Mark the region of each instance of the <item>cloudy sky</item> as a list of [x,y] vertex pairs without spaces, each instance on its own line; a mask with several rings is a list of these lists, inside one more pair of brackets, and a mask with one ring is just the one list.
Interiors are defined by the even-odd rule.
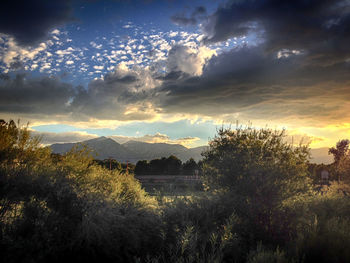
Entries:
[[303,137],[311,141],[312,148],[333,146],[340,139],[350,138],[350,0],[258,0],[214,1],[146,0],[142,1],[54,0],[5,0],[0,10],[0,119],[20,119],[22,123],[29,122],[34,134],[44,134],[44,143],[81,141],[99,136],[111,136],[121,143],[130,139],[151,142],[180,143],[189,147],[202,145],[215,136],[216,130],[223,125],[250,124],[255,127],[284,128],[297,140]]

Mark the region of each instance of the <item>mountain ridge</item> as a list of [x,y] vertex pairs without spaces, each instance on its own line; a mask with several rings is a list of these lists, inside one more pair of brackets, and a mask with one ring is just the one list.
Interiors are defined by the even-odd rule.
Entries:
[[[174,155],[182,161],[186,161],[192,157],[196,162],[203,158],[201,153],[206,150],[209,146],[201,146],[192,148],[188,148],[180,144],[154,143],[143,142],[131,140],[121,144],[114,140],[104,136],[76,143],[57,143],[50,146],[53,152],[62,154],[68,151],[73,147],[82,143],[85,144],[93,150],[94,159],[105,159],[112,158],[122,162],[128,161],[134,163],[135,163],[139,160],[150,160],[165,157],[169,157],[170,155]],[[310,161],[318,164],[322,163],[329,164],[333,162],[333,156],[328,154],[328,148],[325,147],[321,148],[310,149],[311,156]]]
[[94,158],[99,159],[105,159],[112,158],[122,162],[128,161],[135,164],[139,160],[150,160],[158,158],[167,157],[174,155],[182,161],[186,161],[192,157],[196,162],[202,159],[201,152],[205,150],[208,146],[201,146],[193,148],[186,148],[185,146],[178,144],[156,143],[151,143],[135,141],[131,140],[121,144],[110,138],[103,136],[97,138],[75,143],[57,143],[50,146],[53,153],[58,153],[62,154],[68,151],[77,145],[85,144],[92,149]]

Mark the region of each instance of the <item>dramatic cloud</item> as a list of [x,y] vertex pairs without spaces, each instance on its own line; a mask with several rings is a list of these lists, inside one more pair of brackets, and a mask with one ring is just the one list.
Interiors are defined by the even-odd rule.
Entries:
[[283,0],[253,0],[249,1],[231,1],[226,5],[218,9],[210,18],[205,27],[207,35],[205,41],[211,43],[220,41],[224,41],[230,38],[254,34],[257,38],[261,38],[265,43],[265,50],[269,52],[277,52],[283,49],[294,50],[304,50],[313,55],[308,57],[316,63],[329,63],[349,56],[350,35],[348,33],[350,29],[350,8],[349,1],[345,0],[313,0],[309,1],[297,0],[293,1]]
[[159,81],[152,78],[151,73],[148,71],[137,67],[130,69],[121,62],[114,72],[109,73],[101,79],[97,79],[89,83],[88,89],[80,88],[77,95],[71,103],[71,108],[77,118],[84,118],[88,119],[92,117],[100,119],[111,120],[146,120],[151,119],[157,115],[156,111],[147,99],[148,96],[147,91],[155,87]]
[[211,59],[204,69],[203,74],[197,77],[187,77],[174,80],[169,78],[159,89],[158,106],[167,112],[202,114],[207,116],[218,117],[229,113],[233,119],[226,121],[233,121],[238,118],[249,119],[260,119],[269,120],[285,118],[320,119],[332,121],[344,120],[350,116],[346,109],[349,104],[350,92],[348,88],[350,82],[349,63],[345,62],[324,66],[306,63],[308,56],[301,54],[294,54],[287,57],[279,58],[274,54],[266,54],[262,46],[236,49],[221,54]]
[[2,81],[0,78],[0,112],[2,113],[23,114],[35,114],[46,115],[67,114],[67,107],[71,98],[75,96],[75,92],[72,85],[62,82],[58,79],[53,77],[27,78],[26,74],[17,74],[14,78],[10,78],[7,74],[2,76]]
[[1,4],[0,15],[0,32],[13,36],[20,45],[26,46],[35,44],[46,37],[49,30],[68,21],[72,21],[71,10],[71,0],[27,0],[23,1],[19,0],[6,0]]
[[[218,8],[204,27],[207,36],[202,40],[207,44],[212,44],[232,38],[247,37],[252,44],[222,52],[205,63],[202,74],[189,74],[197,77],[183,75],[181,72],[189,73],[188,66],[196,63],[180,63],[164,82],[158,93],[158,106],[168,113],[185,113],[200,114],[229,121],[237,119],[273,121],[290,120],[316,123],[345,121],[349,118],[350,78],[350,36],[347,32],[350,28],[350,1],[288,1],[266,0],[264,1],[231,1],[226,5]],[[174,52],[176,59],[183,62],[182,55]]]
[[120,63],[113,72],[107,74],[101,78],[91,81],[87,87],[78,86],[74,87],[58,78],[52,77],[30,77],[25,74],[17,74],[14,78],[7,74],[2,74],[0,81],[0,113],[4,114],[9,117],[16,116],[15,118],[31,117],[36,120],[46,116],[51,116],[52,119],[59,119],[86,121],[93,119],[104,120],[120,120],[124,121],[137,120],[150,120],[158,116],[157,109],[153,107],[152,102],[149,98],[152,94],[151,90],[160,84],[160,80],[153,78],[150,71],[137,67],[130,69],[123,63]]
[[177,72],[181,71],[190,75],[201,75],[203,67],[208,60],[214,55],[216,55],[216,52],[204,46],[197,48],[191,48],[187,46],[182,46],[178,45],[173,47],[169,52],[167,63],[168,72]]
[[186,13],[179,13],[171,17],[172,22],[178,25],[185,25],[183,26],[191,25],[195,25],[199,22],[198,21],[205,19],[203,18],[206,18],[206,8],[202,6],[201,6],[199,7],[198,7],[193,11],[189,17],[186,16]]
[[[48,41],[33,49],[18,47],[13,39],[7,38],[8,48],[2,58],[7,70],[16,70],[26,67],[44,72],[64,65],[65,69],[77,79],[87,78],[85,85],[63,83],[60,79],[52,77],[27,78],[23,75],[4,75],[0,83],[0,113],[31,114],[84,122],[115,121],[128,122],[137,121],[178,120],[182,118],[207,119],[229,123],[237,120],[270,123],[288,123],[321,127],[325,123],[349,122],[350,114],[350,36],[350,5],[349,1],[329,1],[321,0],[303,1],[251,0],[247,1],[232,1],[220,7],[211,15],[207,16],[205,9],[197,9],[188,15],[184,14],[176,16],[179,24],[196,24],[202,16],[208,17],[197,33],[181,31],[142,30],[135,24],[126,24],[123,29],[129,33],[124,37],[97,37],[87,41],[87,46],[78,47],[67,41],[71,39],[59,30],[51,31],[52,45]],[[32,64],[27,64],[26,59],[34,60]],[[78,76],[74,67],[82,74]],[[324,138],[315,134],[315,138]]]

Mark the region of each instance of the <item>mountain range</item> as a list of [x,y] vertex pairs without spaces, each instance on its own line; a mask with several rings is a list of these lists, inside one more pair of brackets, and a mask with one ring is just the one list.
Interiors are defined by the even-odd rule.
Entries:
[[[110,158],[118,160],[120,162],[124,162],[128,161],[135,164],[139,160],[150,160],[163,157],[169,157],[170,155],[174,155],[184,162],[191,158],[193,158],[196,162],[202,159],[201,153],[207,149],[207,146],[202,146],[194,148],[187,148],[179,144],[154,143],[150,143],[135,141],[131,141],[121,144],[109,138],[103,136],[98,138],[84,141],[81,143],[86,145],[92,150],[94,158],[103,160]],[[80,143],[56,143],[51,145],[52,152],[61,154],[67,152]]]
[[[82,143],[87,145],[93,152],[94,157],[101,160],[111,158],[115,159],[121,162],[125,162],[128,161],[135,164],[138,160],[150,160],[163,157],[169,157],[170,155],[174,155],[184,162],[191,158],[198,162],[202,157],[201,153],[206,150],[209,146],[203,146],[192,148],[187,148],[179,144],[155,143],[150,143],[135,141],[129,141],[121,144],[109,138],[103,136],[98,138],[84,141]],[[333,159],[331,155],[328,155],[328,148],[319,148],[315,149],[311,149],[311,157],[310,161],[316,163],[323,163],[327,164],[332,163]],[[57,144],[59,143],[50,145],[53,152],[62,154],[67,152],[74,146],[80,143],[67,143]]]
[[310,162],[313,162],[319,164],[321,163],[328,164],[332,163],[334,160],[333,156],[328,154],[329,148],[325,147],[323,148],[319,148],[311,149],[311,157]]

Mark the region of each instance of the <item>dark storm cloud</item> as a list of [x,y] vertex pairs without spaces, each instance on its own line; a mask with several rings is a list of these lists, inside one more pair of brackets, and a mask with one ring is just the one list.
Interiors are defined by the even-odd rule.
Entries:
[[[44,116],[49,116],[69,119],[74,120],[85,121],[91,118],[120,120],[147,119],[151,117],[149,113],[145,113],[148,109],[147,102],[152,94],[143,90],[152,79],[148,73],[129,70],[128,72],[117,70],[116,71],[105,75],[104,78],[91,81],[86,88],[81,86],[73,87],[72,85],[62,82],[60,79],[51,77],[29,77],[24,74],[17,74],[14,78],[6,74],[0,74],[0,113],[6,115],[10,114],[19,116],[35,116],[40,118]],[[140,112],[125,113],[129,104],[134,108],[136,104]]]
[[[201,114],[215,116],[238,113],[249,118],[281,118],[286,117],[344,119],[350,116],[349,112],[345,109],[350,96],[350,1],[332,0],[289,1],[285,0],[248,0],[246,1],[231,1],[211,15],[204,27],[207,35],[203,42],[207,44],[223,41],[233,37],[251,36],[253,45],[233,49],[211,59],[205,67],[201,76],[178,79],[166,78],[155,99],[157,105],[167,112]],[[168,72],[169,76],[182,74],[178,72]]]
[[32,45],[45,38],[49,30],[68,21],[72,21],[71,10],[71,0],[5,0],[1,2],[0,15],[0,32],[13,36],[19,44],[25,46]]
[[[76,119],[89,118],[94,117],[100,119],[127,120],[137,119],[139,120],[148,119],[150,115],[142,112],[146,109],[143,103],[147,101],[152,94],[143,90],[147,85],[147,79],[152,78],[142,71],[136,71],[130,70],[127,72],[117,69],[116,71],[106,74],[103,79],[98,79],[91,81],[88,85],[87,89],[79,88],[75,97],[70,106],[70,109]],[[127,107],[131,105],[133,108],[136,104],[140,111],[140,112],[133,114],[126,114]]]
[[350,2],[347,0],[312,0],[308,1],[300,0],[291,1],[287,0],[249,0],[245,1],[231,1],[225,6],[218,9],[210,18],[205,27],[208,37],[204,40],[208,43],[223,41],[233,37],[238,37],[246,35],[250,33],[257,33],[265,42],[266,51],[271,52],[275,52],[282,49],[299,50],[308,50],[308,52],[319,55],[319,56],[311,58],[316,61],[324,63],[328,61],[333,61],[350,54],[349,50],[350,42]]
[[189,77],[189,74],[185,73],[181,71],[170,71],[170,72],[166,74],[163,76],[156,76],[155,78],[160,80],[167,81],[174,81],[185,78]]
[[198,7],[193,11],[189,17],[184,13],[179,13],[172,16],[171,17],[171,21],[176,24],[178,25],[182,25],[186,26],[191,25],[195,25],[197,24],[199,20],[201,20],[206,17],[206,11],[205,7],[201,6],[199,7]]
[[49,77],[45,77],[32,79],[27,79],[25,74],[19,74],[12,78],[8,77],[0,81],[0,112],[7,113],[43,114],[47,114],[47,115],[63,113],[67,112],[67,104],[69,101],[75,94],[73,87],[69,84],[63,83],[58,79]]
[[10,64],[10,69],[14,70],[23,69],[23,63],[17,59],[18,60],[16,60]]
[[295,54],[279,58],[274,54],[268,54],[264,52],[265,46],[258,46],[231,50],[211,59],[200,77],[190,77],[175,81],[171,80],[165,81],[158,91],[158,96],[154,101],[168,113],[185,113],[202,114],[215,117],[220,115],[240,113],[249,118],[282,118],[290,116],[299,116],[303,118],[322,117],[329,118],[341,109],[345,102],[350,99],[350,91],[349,87],[350,79],[350,64],[346,62],[341,62],[324,66],[306,63],[307,55]]
[[136,82],[138,80],[136,76],[132,75],[128,75],[121,77],[116,75],[112,73],[107,73],[104,78],[104,81],[111,84],[114,83],[121,83],[130,84]]

